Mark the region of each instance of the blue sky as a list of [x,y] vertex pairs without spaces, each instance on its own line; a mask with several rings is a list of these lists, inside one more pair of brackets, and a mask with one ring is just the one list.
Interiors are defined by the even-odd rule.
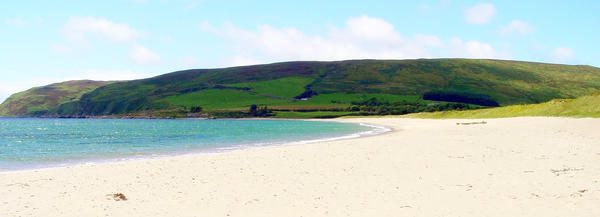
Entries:
[[0,102],[11,94],[32,87],[71,79],[116,80],[142,78],[188,68],[210,68],[298,60],[385,59],[403,59],[448,57],[505,59],[600,66],[599,42],[600,4],[594,1],[578,1],[574,3],[567,1],[453,1],[449,0],[423,1],[277,1],[141,0],[106,0],[102,1],[12,1],[0,7],[0,76]]

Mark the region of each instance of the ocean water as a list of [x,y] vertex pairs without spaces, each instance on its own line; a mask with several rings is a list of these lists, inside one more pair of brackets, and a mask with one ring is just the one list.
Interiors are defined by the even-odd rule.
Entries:
[[75,119],[0,118],[0,171],[5,171],[51,167],[85,163],[157,157],[199,152],[214,152],[251,147],[347,137],[376,133],[383,130],[372,126],[345,123],[314,121],[288,120],[169,120]]

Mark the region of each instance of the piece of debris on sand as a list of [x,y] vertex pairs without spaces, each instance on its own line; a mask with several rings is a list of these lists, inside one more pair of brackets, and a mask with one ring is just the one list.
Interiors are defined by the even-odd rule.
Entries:
[[112,199],[116,201],[122,201],[120,200],[124,201],[128,200],[126,196],[122,193],[117,193],[113,194],[108,194],[105,196],[110,197],[106,199]]
[[460,123],[456,123],[456,125],[467,125],[482,124],[487,124],[487,122],[485,121],[482,121],[478,122],[472,122]]

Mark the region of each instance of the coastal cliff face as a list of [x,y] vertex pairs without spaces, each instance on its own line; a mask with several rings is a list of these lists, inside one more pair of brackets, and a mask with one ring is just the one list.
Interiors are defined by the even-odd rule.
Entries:
[[[35,88],[15,94],[0,105],[0,116],[67,116],[71,117],[92,116],[174,116],[200,112],[233,112],[246,111],[252,105],[267,106],[271,109],[288,112],[308,111],[319,112],[354,112],[350,106],[367,104],[370,100],[377,104],[404,105],[422,103],[419,105],[435,105],[446,102],[452,102],[488,106],[538,103],[560,98],[574,98],[600,91],[600,69],[594,67],[497,60],[451,59],[420,59],[416,60],[357,60],[326,62],[289,62],[217,69],[199,69],[174,72],[151,78],[119,82],[73,81]],[[436,97],[432,103],[423,95]]]

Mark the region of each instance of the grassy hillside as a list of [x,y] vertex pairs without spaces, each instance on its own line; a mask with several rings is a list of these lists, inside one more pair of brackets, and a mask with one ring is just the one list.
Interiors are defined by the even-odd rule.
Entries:
[[[151,78],[108,84],[97,88],[83,95],[78,99],[66,101],[55,107],[36,110],[29,106],[19,115],[31,116],[39,115],[47,111],[46,115],[78,116],[156,114],[178,116],[185,115],[191,108],[200,107],[206,112],[215,111],[242,111],[254,104],[280,110],[283,116],[296,113],[283,113],[312,110],[313,112],[338,110],[375,97],[377,104],[386,106],[386,108],[416,104],[425,105],[433,102],[422,99],[424,95],[438,101],[444,101],[475,104],[483,102],[487,105],[497,105],[501,106],[544,102],[556,98],[573,98],[600,91],[600,69],[593,67],[496,60],[448,59],[420,59],[418,60],[358,60],[327,62],[290,62],[217,69],[199,69],[174,72]],[[25,106],[28,102],[19,102]],[[366,109],[376,109],[372,106]],[[453,109],[457,105],[450,105]]]
[[406,115],[407,117],[422,118],[437,118],[435,119],[452,118],[470,119],[481,118],[499,118],[508,117],[531,116],[545,116],[568,117],[591,117],[600,118],[600,93],[581,97],[574,99],[555,99],[545,103],[524,105],[516,105],[496,108],[464,111],[451,111],[428,113],[422,113]]
[[174,105],[186,107],[200,106],[207,110],[237,109],[246,109],[253,104],[259,104],[270,105],[274,104],[285,103],[289,101],[283,99],[266,97],[242,91],[225,89],[226,90],[216,89],[210,89],[206,90],[203,90],[180,95],[170,96],[165,98],[168,102]]
[[109,84],[114,82],[99,81],[81,80],[79,81],[70,81],[48,85],[43,87],[37,87],[18,93],[12,95],[1,104],[0,105],[0,116],[18,116],[43,115],[54,109],[61,104],[72,102],[79,100],[82,95],[102,86]]
[[266,95],[284,97],[289,98],[293,98],[305,92],[305,86],[313,82],[316,79],[305,77],[286,77],[273,80],[255,82],[251,82],[231,84],[226,84],[227,87],[247,88],[252,91],[258,93]]

